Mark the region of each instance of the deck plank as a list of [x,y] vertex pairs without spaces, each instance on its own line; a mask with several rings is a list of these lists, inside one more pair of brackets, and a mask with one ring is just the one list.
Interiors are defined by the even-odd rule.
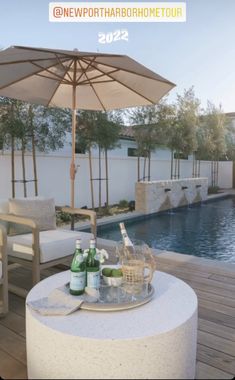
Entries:
[[0,324],[6,327],[10,330],[19,334],[24,332],[25,330],[25,318],[13,312],[9,311],[9,312],[5,317],[0,319]]
[[199,305],[199,318],[205,319],[206,320],[211,321],[215,323],[235,329],[235,319],[232,317],[206,308],[200,307],[200,303]]
[[216,274],[211,274],[209,278],[220,282],[230,284],[235,286],[235,278],[233,277],[220,275]]
[[201,331],[199,329],[198,334],[198,343],[208,347],[211,347],[217,350],[232,356],[235,356],[235,342],[226,339],[207,332]]
[[224,371],[218,369],[212,366],[210,366],[206,364],[199,361],[198,363],[197,361],[196,374],[196,379],[209,379],[207,380],[214,379],[212,380],[221,379],[233,379],[233,375]]
[[235,308],[235,299],[227,298],[223,296],[218,295],[204,291],[194,288],[195,291],[197,295],[200,299],[204,299],[210,301],[221,304],[222,305],[228,306],[232,308]]
[[212,322],[212,321],[199,318],[198,322],[198,326],[199,330],[210,333],[235,342],[235,329],[216,323]]
[[4,379],[27,379],[27,371],[26,366],[17,360],[12,357],[12,356],[5,352],[0,349],[0,376]]
[[234,307],[226,306],[217,302],[206,300],[204,298],[198,297],[200,307],[202,307],[218,312],[235,318],[235,309]]
[[1,349],[6,352],[17,360],[21,362],[22,364],[26,364],[26,353],[25,338],[13,332],[4,326],[0,324],[0,349]]
[[197,352],[197,360],[206,364],[221,370],[233,374],[235,373],[235,360],[234,356],[229,355],[222,352],[206,346],[199,344],[198,343]]

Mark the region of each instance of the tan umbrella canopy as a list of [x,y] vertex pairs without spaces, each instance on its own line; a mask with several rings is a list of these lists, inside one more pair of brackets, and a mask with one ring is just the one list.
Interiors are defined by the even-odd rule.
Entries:
[[75,156],[76,113],[76,109],[91,110],[99,110],[103,111],[129,107],[155,104],[176,85],[143,66],[129,57],[124,55],[107,54],[73,51],[14,46],[0,52],[0,95],[46,106],[67,107],[73,109],[72,126],[72,157],[70,170],[71,186],[71,207],[74,207]]

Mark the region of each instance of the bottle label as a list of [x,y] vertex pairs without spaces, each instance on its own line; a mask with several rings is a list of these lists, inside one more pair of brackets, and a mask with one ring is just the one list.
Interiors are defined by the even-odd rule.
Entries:
[[100,271],[93,272],[89,272],[88,270],[87,275],[87,287],[92,288],[99,289],[100,285]]
[[76,291],[84,290],[84,289],[86,285],[86,272],[73,272],[71,271],[70,285],[70,289]]

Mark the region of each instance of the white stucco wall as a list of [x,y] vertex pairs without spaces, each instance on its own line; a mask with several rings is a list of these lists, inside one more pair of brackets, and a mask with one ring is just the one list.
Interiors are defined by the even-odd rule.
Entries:
[[[69,155],[60,155],[38,155],[37,159],[39,194],[42,195],[55,198],[56,204],[61,205],[69,204],[70,198],[70,180],[69,175],[70,159]],[[135,185],[137,178],[137,159],[133,157],[122,157],[110,157],[109,164],[109,185],[110,203],[117,203],[122,199],[135,200]],[[76,206],[90,206],[91,204],[88,160],[86,155],[78,155],[77,162],[79,166],[76,178]],[[7,198],[11,196],[11,159],[9,154],[0,155],[0,198]],[[153,158],[151,164],[151,180],[165,180],[170,179],[170,160],[158,160]],[[232,162],[219,162],[219,186],[225,188],[232,188]],[[181,160],[181,178],[188,178],[192,176],[192,162],[188,160]],[[201,177],[207,177],[210,185],[211,166],[209,162],[201,162]],[[32,159],[31,155],[26,155],[26,165],[27,179],[33,179],[33,172]],[[22,174],[21,159],[20,155],[16,155],[15,165],[16,167],[16,179],[22,179]],[[98,160],[97,157],[93,159],[93,178],[98,178]],[[16,196],[23,196],[23,184],[16,184]],[[34,183],[27,184],[28,196],[34,195]],[[98,181],[94,181],[95,199],[96,205],[98,205]],[[105,199],[105,180],[102,183],[102,202],[104,205]],[[104,160],[102,160],[102,177],[104,177]],[[143,158],[141,164],[143,168]]]

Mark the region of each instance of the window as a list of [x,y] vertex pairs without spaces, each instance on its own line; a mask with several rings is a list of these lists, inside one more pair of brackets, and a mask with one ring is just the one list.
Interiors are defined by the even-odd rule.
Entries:
[[137,149],[135,148],[128,148],[128,156],[133,157],[137,157],[138,156],[137,151]]
[[185,154],[181,152],[175,152],[174,155],[174,159],[183,159],[188,160],[188,155]]

